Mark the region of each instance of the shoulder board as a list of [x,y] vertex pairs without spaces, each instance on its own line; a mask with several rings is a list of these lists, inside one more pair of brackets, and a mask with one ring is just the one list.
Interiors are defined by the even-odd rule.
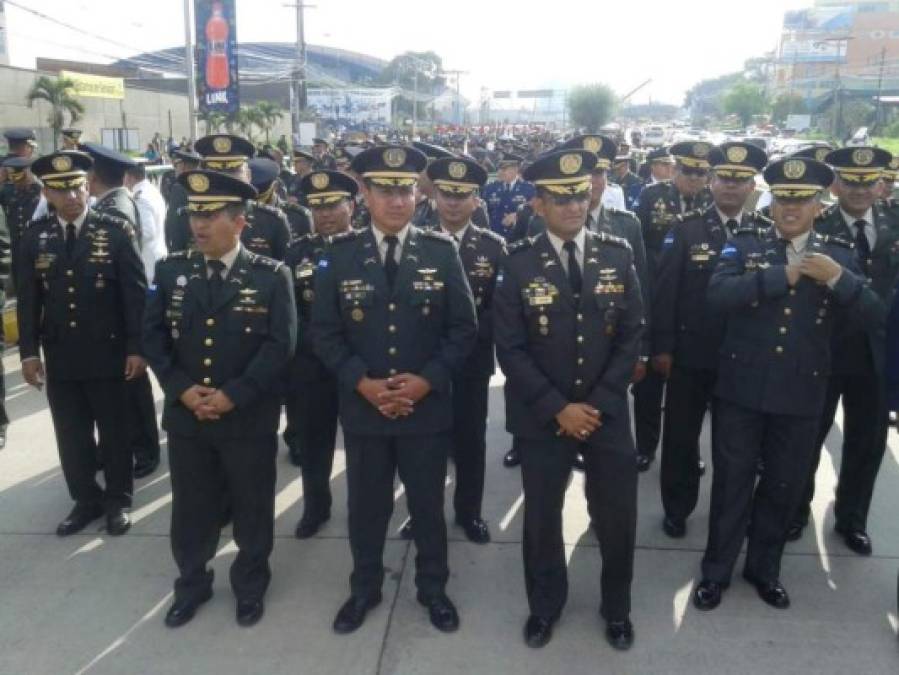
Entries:
[[624,248],[629,249],[631,248],[626,239],[604,232],[597,233],[603,243],[607,243]]
[[611,216],[622,218],[631,218],[636,219],[636,216],[633,211],[626,210],[613,207],[606,207],[606,212]]
[[755,211],[750,214],[750,219],[756,223],[759,226],[766,228],[770,228],[774,224],[773,220],[760,211]]
[[48,225],[52,226],[52,225],[56,219],[55,215],[47,214],[39,218],[29,221],[28,225],[29,229],[32,228]]
[[261,255],[253,254],[250,261],[254,266],[267,268],[273,270],[277,270],[283,266],[283,262]]
[[282,211],[280,208],[254,201],[250,202],[257,210],[277,216],[281,217]]
[[687,220],[694,218],[700,217],[704,212],[703,210],[697,208],[677,215],[675,218],[676,222],[681,223]]
[[165,264],[170,263],[174,264],[180,261],[185,261],[202,255],[199,251],[187,249],[184,250],[172,251],[158,261],[158,264]]
[[490,240],[501,246],[506,244],[505,238],[492,230],[487,228],[483,228],[475,226],[471,226],[482,238]]
[[[331,240],[331,244],[334,245],[355,240],[359,236],[365,231],[363,230],[351,229],[333,236]],[[304,235],[308,237],[312,235]]]
[[452,239],[450,236],[431,228],[422,228],[419,233],[424,237],[437,240],[447,244],[452,244]]
[[130,227],[130,224],[126,220],[106,213],[94,212],[95,217],[94,222],[101,225],[126,229],[126,226]]
[[508,254],[511,255],[531,248],[533,244],[533,237],[526,237],[508,245],[507,250]]
[[296,203],[290,202],[283,202],[280,206],[281,209],[285,211],[293,211],[303,213],[308,215],[309,211],[305,206]]
[[824,243],[832,244],[849,249],[853,249],[856,245],[851,241],[840,235],[816,233]]

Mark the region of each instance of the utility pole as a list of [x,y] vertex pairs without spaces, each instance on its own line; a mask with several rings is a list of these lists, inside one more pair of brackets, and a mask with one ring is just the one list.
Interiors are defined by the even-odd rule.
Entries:
[[414,71],[413,100],[413,113],[412,120],[411,139],[414,140],[416,136],[417,118],[418,90],[418,68],[416,67]]
[[301,111],[307,107],[306,75],[306,67],[307,59],[304,26],[304,10],[309,7],[314,9],[315,5],[306,5],[303,0],[299,0],[294,4],[284,6],[294,7],[296,11],[296,55],[290,90],[290,100],[293,140],[295,144],[299,142],[299,138],[301,119]]
[[874,122],[874,132],[878,129],[881,120],[882,98],[882,89],[884,70],[885,65],[886,47],[881,48],[881,53],[877,91],[878,89],[877,99]]
[[457,125],[461,125],[462,123],[461,105],[460,86],[460,76],[464,74],[468,74],[468,71],[454,70],[442,70],[440,74],[455,76],[456,81],[455,102],[455,111],[456,113],[454,117]]
[[193,45],[191,26],[193,22],[191,0],[184,0],[185,49],[185,59],[186,75],[188,87],[189,136],[192,144],[197,137],[196,87],[194,62]]

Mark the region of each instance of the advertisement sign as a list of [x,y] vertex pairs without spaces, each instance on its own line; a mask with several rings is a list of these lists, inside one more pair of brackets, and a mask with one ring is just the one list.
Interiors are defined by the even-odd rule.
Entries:
[[239,110],[236,17],[235,0],[195,0],[195,19],[197,51],[196,70],[198,106],[201,113],[216,112],[232,115]]
[[109,77],[79,73],[63,70],[59,72],[61,79],[70,79],[74,84],[74,92],[79,97],[114,99],[124,99],[125,93],[124,80],[121,78]]
[[389,123],[391,118],[391,103],[396,93],[393,88],[322,89],[313,88],[307,91],[307,105],[321,117],[326,119],[341,120],[353,123],[372,122]]
[[845,62],[846,50],[846,41],[830,40],[825,41],[804,36],[797,36],[793,39],[784,38],[781,48],[781,61],[785,63],[830,63]]

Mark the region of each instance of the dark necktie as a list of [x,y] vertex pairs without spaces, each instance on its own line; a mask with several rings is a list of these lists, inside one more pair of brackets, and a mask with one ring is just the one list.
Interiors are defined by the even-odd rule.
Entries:
[[860,266],[863,273],[868,275],[868,268],[871,256],[871,249],[870,244],[865,232],[866,221],[861,219],[854,222],[854,227],[856,228],[855,241]]
[[76,238],[75,225],[72,223],[68,223],[65,228],[66,234],[65,247],[67,256],[71,258],[74,251]]
[[729,219],[726,223],[726,228],[730,234],[733,234],[739,226],[738,220],[734,219]]
[[573,241],[566,241],[563,246],[568,256],[567,263],[569,283],[574,294],[579,295],[582,288],[582,277],[580,268],[577,261],[576,252],[576,243]]
[[385,256],[384,267],[385,272],[389,285],[392,290],[398,271],[398,264],[396,260],[396,250],[399,242],[397,236],[393,235],[388,235],[383,238],[387,245],[387,251]]
[[693,208],[694,197],[683,197],[684,207],[684,212],[691,211]]
[[225,269],[225,264],[220,260],[207,260],[207,266],[210,272],[209,283],[209,294],[210,304],[214,304],[220,295],[223,285],[223,278],[222,274]]

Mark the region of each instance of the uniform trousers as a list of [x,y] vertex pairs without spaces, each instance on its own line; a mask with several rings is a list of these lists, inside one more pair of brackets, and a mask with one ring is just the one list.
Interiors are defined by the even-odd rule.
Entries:
[[216,555],[221,529],[221,513],[225,489],[232,510],[234,539],[239,550],[230,570],[231,586],[238,600],[254,601],[262,598],[270,582],[271,570],[268,562],[273,542],[277,439],[276,433],[245,437],[215,437],[202,431],[191,438],[170,431],[168,437],[173,500],[171,527],[171,547],[180,575],[175,584],[176,600],[197,600],[211,588],[213,575],[206,565]]
[[146,373],[140,377],[126,381],[128,400],[128,408],[129,442],[135,460],[147,463],[158,462],[160,458],[160,446],[155,404],[149,375]]
[[634,400],[635,429],[637,453],[651,458],[655,457],[661,434],[662,424],[662,408],[665,386],[665,378],[649,367],[647,373],[642,381],[633,385],[631,389]]
[[[713,444],[713,478],[707,547],[702,562],[703,579],[728,584],[744,540],[748,538],[744,574],[764,583],[778,581],[787,530],[802,497],[806,476],[812,461],[819,417],[774,414],[757,411],[722,399],[716,399],[716,423]],[[759,459],[765,464],[760,477],[757,473]]]
[[[663,427],[661,467],[661,493],[665,516],[678,521],[686,520],[694,510],[698,500],[700,483],[700,474],[698,464],[700,459],[699,440],[705,415],[711,401],[716,378],[715,370],[686,368],[674,365],[667,383],[667,394]],[[714,439],[715,412],[711,419]]]
[[456,520],[467,521],[481,517],[484,484],[486,453],[486,423],[488,411],[489,383],[488,377],[456,377],[453,382],[453,416],[454,424],[451,436],[454,461],[456,486],[454,496],[454,507]]
[[630,590],[632,580],[637,509],[637,473],[632,442],[629,438],[628,421],[614,425],[607,419],[607,424],[595,433],[608,436],[599,445],[583,444],[569,438],[536,439],[518,438],[524,496],[524,522],[523,553],[525,584],[531,614],[551,620],[559,618],[567,599],[568,585],[563,536],[563,506],[575,454],[582,453],[585,464],[585,491],[602,558],[600,613],[608,621],[627,619],[631,609]]
[[349,527],[350,543],[354,566],[350,579],[351,594],[357,597],[371,599],[379,596],[384,579],[383,550],[394,501],[394,480],[397,473],[404,486],[408,509],[411,517],[413,538],[417,550],[415,583],[419,592],[428,597],[443,594],[449,574],[447,559],[447,535],[443,511],[447,456],[450,441],[448,433],[386,436],[364,435],[344,432],[347,462]]
[[[127,441],[127,398],[124,377],[86,380],[59,380],[49,376],[47,382],[47,394],[63,472],[70,495],[79,504],[102,504],[108,508],[127,508],[131,506],[133,490],[133,460]],[[105,491],[95,480],[98,452],[103,464]],[[95,442],[95,428],[100,442]]]

